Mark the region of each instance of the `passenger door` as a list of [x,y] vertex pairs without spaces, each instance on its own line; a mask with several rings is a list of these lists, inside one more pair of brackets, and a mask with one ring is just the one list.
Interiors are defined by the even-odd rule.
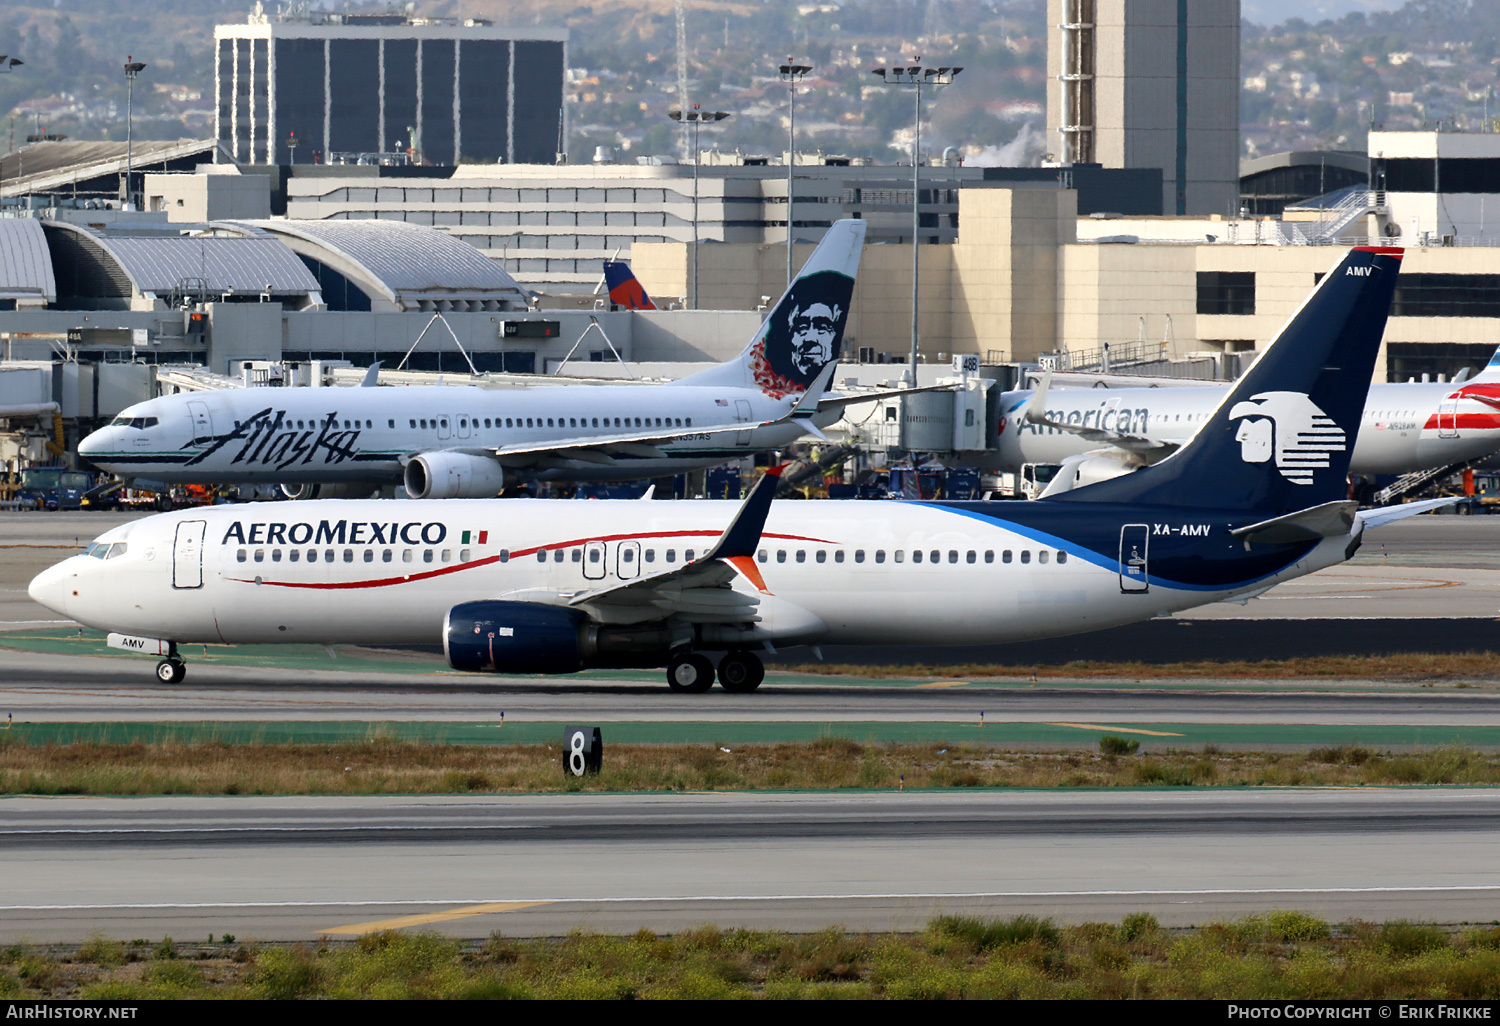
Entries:
[[176,528],[173,551],[173,588],[178,589],[195,589],[203,587],[202,550],[206,527],[205,520],[182,521]]
[[1133,524],[1122,526],[1120,540],[1119,569],[1120,588],[1123,593],[1144,593],[1149,591],[1148,554],[1150,525]]
[[214,434],[212,419],[207,403],[202,401],[192,400],[187,405],[193,424],[193,445],[200,445],[208,444],[212,441]]
[[1440,438],[1455,438],[1459,437],[1457,408],[1459,400],[1454,396],[1448,396],[1440,404],[1438,421]]

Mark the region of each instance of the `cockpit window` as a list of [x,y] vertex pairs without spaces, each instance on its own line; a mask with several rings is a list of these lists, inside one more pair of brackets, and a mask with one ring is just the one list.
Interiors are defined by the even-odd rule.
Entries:
[[120,416],[111,421],[111,426],[120,426],[138,429],[147,429],[156,426],[159,422],[158,417],[140,417],[132,418]]
[[123,542],[112,543],[100,542],[94,542],[86,549],[84,554],[99,559],[111,559],[124,555],[127,550],[127,543]]
[[109,550],[104,558],[111,559],[119,557],[125,554],[127,550],[127,543],[123,542],[110,544]]

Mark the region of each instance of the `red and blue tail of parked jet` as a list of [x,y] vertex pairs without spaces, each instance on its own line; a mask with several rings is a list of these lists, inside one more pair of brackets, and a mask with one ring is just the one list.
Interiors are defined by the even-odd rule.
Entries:
[[610,301],[613,306],[631,310],[654,310],[658,309],[631,270],[627,263],[615,261],[604,261],[604,274]]

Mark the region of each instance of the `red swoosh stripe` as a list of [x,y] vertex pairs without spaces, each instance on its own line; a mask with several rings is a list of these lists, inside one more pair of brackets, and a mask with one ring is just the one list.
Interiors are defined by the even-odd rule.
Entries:
[[[412,574],[365,581],[325,582],[260,581],[261,585],[290,588],[336,590],[383,587],[434,578],[499,562],[499,556],[495,555],[451,566]],[[592,542],[603,542],[659,538],[692,537],[718,538],[720,532],[706,531],[678,531],[638,534],[626,534],[587,538],[534,547],[510,552],[509,557],[515,559],[534,554],[538,551],[564,549]],[[767,538],[834,545],[838,543],[810,537],[780,534],[766,534]],[[761,590],[767,591],[757,570],[753,575],[735,561],[730,561]],[[230,578],[235,583],[257,583],[254,579]]]

